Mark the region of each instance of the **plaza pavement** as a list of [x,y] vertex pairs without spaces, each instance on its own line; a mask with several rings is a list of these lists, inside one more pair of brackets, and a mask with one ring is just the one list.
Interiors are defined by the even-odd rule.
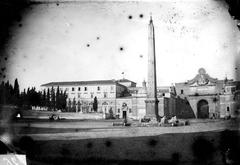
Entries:
[[[18,134],[18,131],[15,131],[15,136],[22,136],[26,135],[31,137],[35,140],[71,140],[84,139],[107,138],[131,137],[150,136],[154,136],[163,134],[174,133],[189,133],[200,132],[217,131],[221,131],[226,129],[231,130],[240,130],[239,119],[233,120],[190,120],[190,125],[186,126],[168,127],[140,127],[132,126],[128,127],[120,126],[112,126],[112,121],[101,120],[96,121],[92,120],[88,121],[56,121],[58,122],[41,121],[21,122],[11,123],[9,126],[15,130],[20,130],[21,128],[30,129],[28,130],[40,128],[45,129],[44,133],[40,131],[35,133],[27,133],[27,132]],[[57,129],[60,130],[51,134],[50,130],[48,134],[47,129]],[[138,121],[132,121],[133,123]]]

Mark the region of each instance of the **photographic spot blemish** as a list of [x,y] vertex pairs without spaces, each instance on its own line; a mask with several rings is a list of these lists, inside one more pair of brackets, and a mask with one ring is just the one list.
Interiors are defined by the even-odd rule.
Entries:
[[120,47],[119,50],[122,51],[125,49],[122,47]]
[[193,143],[192,146],[192,150],[194,155],[196,159],[203,161],[206,160],[210,160],[212,157],[214,151],[214,147],[212,143],[213,142],[211,142],[206,139],[202,137],[198,137]]
[[151,139],[150,141],[149,139],[148,145],[152,147],[155,147],[157,144],[157,140],[153,139]]
[[107,147],[111,147],[112,143],[111,141],[106,141],[105,144]]
[[90,47],[90,44],[85,45],[88,47]]
[[144,18],[142,17],[145,15],[141,14],[139,16],[140,18]]
[[156,152],[152,151],[150,151],[149,154],[152,158],[153,157],[156,155]]
[[132,15],[130,15],[129,14],[128,19],[132,19]]
[[7,57],[3,58],[6,60],[7,60]]
[[140,58],[143,58],[143,55],[139,55]]
[[56,3],[57,6],[59,6],[59,3]]
[[92,148],[93,144],[90,142],[88,143],[87,144],[87,148]]
[[177,152],[176,152],[172,154],[172,162],[175,164],[177,164],[180,160],[181,155]]
[[25,70],[27,69],[23,68],[23,72],[27,71]]
[[101,38],[99,37],[95,38],[98,40]]
[[3,75],[3,78],[6,78],[6,75]]
[[60,152],[63,156],[70,155],[70,152],[64,145],[63,148],[61,148]]

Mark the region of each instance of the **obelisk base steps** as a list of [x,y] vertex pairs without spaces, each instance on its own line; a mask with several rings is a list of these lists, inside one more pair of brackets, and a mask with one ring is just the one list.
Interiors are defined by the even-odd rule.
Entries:
[[159,116],[158,113],[158,106],[159,100],[155,98],[148,98],[145,100],[146,106],[146,113],[145,118],[148,118],[152,121],[158,121]]

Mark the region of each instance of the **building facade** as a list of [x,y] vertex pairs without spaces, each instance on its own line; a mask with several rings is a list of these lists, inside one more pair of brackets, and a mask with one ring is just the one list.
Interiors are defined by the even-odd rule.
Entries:
[[[180,118],[223,118],[228,114],[235,118],[239,113],[240,101],[240,91],[239,89],[240,83],[236,81],[226,79],[224,80],[219,80],[211,77],[206,73],[205,69],[201,68],[193,79],[182,83],[176,83],[175,86],[163,86],[157,87],[158,110],[158,114],[160,117],[165,116],[169,118],[173,116]],[[42,89],[53,88],[56,90],[58,86],[60,90],[67,92],[67,103],[68,111],[72,111],[80,113],[86,113],[93,112],[93,106],[94,98],[97,98],[98,107],[97,112],[105,114],[112,112],[115,116],[122,118],[127,117],[136,119],[143,118],[146,114],[146,106],[145,101],[147,98],[147,85],[145,81],[143,81],[142,86],[136,86],[136,83],[127,79],[123,79],[119,80],[110,80],[88,81],[64,82],[53,82],[41,85]]]
[[177,95],[181,97],[179,98],[185,99],[189,102],[196,118],[222,118],[229,114],[233,117],[237,116],[239,112],[239,82],[227,79],[223,80],[219,80],[215,78],[210,77],[206,72],[204,68],[200,68],[197,75],[193,79],[186,82],[180,83],[176,83],[175,86]]
[[55,90],[59,87],[60,91],[66,92],[67,96],[67,102],[68,112],[72,109],[77,112],[92,112],[93,110],[93,105],[94,99],[96,96],[98,103],[98,112],[100,112],[107,111],[111,109],[116,113],[115,111],[116,107],[116,98],[126,96],[127,91],[127,87],[121,84],[114,80],[99,80],[97,81],[86,81],[64,82],[53,82],[41,85],[42,89],[43,90],[49,88],[54,88]]
[[[136,83],[127,79],[123,79],[119,80],[110,80],[88,81],[64,82],[53,82],[41,85],[42,90],[46,89],[45,90],[53,88],[56,91],[59,86],[60,91],[66,92],[67,96],[67,111],[85,113],[93,112],[93,106],[94,98],[97,97],[98,107],[97,112],[102,113],[109,113],[112,109],[113,114],[121,118],[128,117],[137,119],[145,117],[146,112],[146,108],[145,101],[147,97],[147,90],[146,81],[143,82],[141,87],[136,87]],[[162,116],[164,115],[164,100],[169,99],[175,97],[174,88],[165,86],[167,87],[157,87],[157,94],[159,101],[159,115]]]

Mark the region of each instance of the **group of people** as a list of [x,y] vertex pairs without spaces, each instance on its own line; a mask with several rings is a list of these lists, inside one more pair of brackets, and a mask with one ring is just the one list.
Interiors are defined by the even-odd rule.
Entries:
[[160,121],[161,126],[162,125],[167,124],[171,124],[173,126],[177,125],[179,122],[179,121],[176,116],[174,116],[170,119],[168,120],[166,116],[163,116]]

